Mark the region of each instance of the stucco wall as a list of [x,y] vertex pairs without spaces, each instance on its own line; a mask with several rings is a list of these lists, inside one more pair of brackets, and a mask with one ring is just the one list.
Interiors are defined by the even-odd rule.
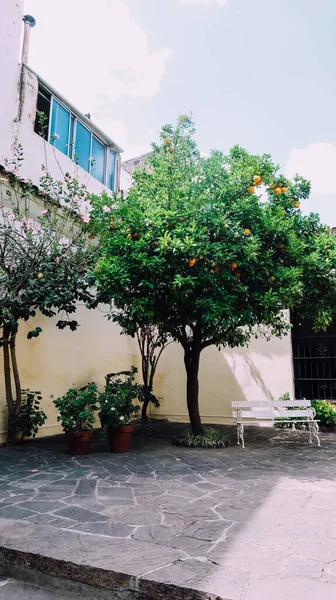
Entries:
[[[41,391],[43,396],[43,408],[48,416],[48,421],[41,431],[41,435],[52,435],[62,432],[61,428],[57,422],[57,412],[53,404],[53,399],[63,394],[72,386],[80,386],[95,380],[102,387],[105,373],[127,369],[133,364],[137,364],[137,346],[133,339],[121,335],[118,326],[104,318],[104,307],[93,311],[88,310],[84,307],[79,307],[76,317],[81,325],[75,333],[67,330],[60,331],[55,327],[56,320],[39,315],[28,323],[21,323],[17,347],[17,355],[21,378],[22,387]],[[0,442],[5,440],[6,420],[4,381],[2,370],[0,376]],[[33,325],[39,325],[43,330],[39,338],[27,340],[26,335]],[[1,352],[1,370],[2,368],[2,350]]]
[[9,155],[12,137],[13,122],[16,116],[16,103],[19,78],[20,43],[22,31],[23,0],[7,0],[0,3],[0,77],[1,81],[0,106],[0,163]]
[[[231,403],[232,399],[243,400],[251,400],[274,399],[288,390],[292,396],[294,392],[293,385],[291,339],[289,335],[281,339],[273,338],[268,342],[264,339],[253,340],[248,348],[224,349],[218,350],[214,347],[207,348],[201,355],[200,370],[200,412],[205,423],[223,423],[231,421]],[[160,410],[152,409],[152,415],[177,421],[188,421],[188,416],[186,404],[186,379],[184,369],[182,349],[178,344],[168,346],[163,354],[160,362],[156,379],[156,392],[158,396],[162,396]]]
[[[120,328],[104,317],[105,309],[91,311],[79,306],[77,317],[82,326],[75,332],[57,330],[54,319],[49,319],[40,315],[28,324],[23,323],[20,328],[17,352],[23,387],[42,391],[43,407],[49,419],[39,435],[53,435],[61,432],[61,428],[56,422],[57,413],[51,401],[72,386],[80,386],[94,380],[102,387],[105,373],[127,369],[133,364],[139,368],[140,360],[136,340],[120,334]],[[293,394],[290,336],[281,340],[273,339],[268,342],[264,340],[254,340],[248,349],[222,350],[208,348],[202,354],[200,372],[200,410],[204,423],[223,423],[231,421],[231,403],[232,399],[273,399],[287,391]],[[155,392],[161,402],[161,409],[150,409],[151,417],[166,418],[173,421],[188,421],[185,396],[186,384],[182,348],[177,344],[171,344],[162,355],[155,382]],[[4,440],[6,413],[2,370],[0,376],[0,442]],[[43,331],[39,338],[26,340],[27,333],[34,324],[42,327]]]

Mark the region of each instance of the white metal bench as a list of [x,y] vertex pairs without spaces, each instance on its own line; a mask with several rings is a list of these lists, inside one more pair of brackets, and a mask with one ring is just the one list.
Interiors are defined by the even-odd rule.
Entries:
[[[271,401],[267,400],[255,401],[238,401],[234,400],[232,403],[232,417],[236,420],[237,428],[237,444],[241,443],[243,448],[245,448],[244,435],[244,429],[245,425],[259,425],[272,422],[274,423],[275,419],[282,418],[281,422],[302,423],[307,423],[310,437],[310,443],[312,443],[312,436],[316,438],[318,447],[321,445],[320,440],[318,421],[316,419],[316,411],[311,405],[311,401],[303,399],[304,400],[293,400],[285,401],[279,400]],[[295,410],[286,410],[290,407]]]

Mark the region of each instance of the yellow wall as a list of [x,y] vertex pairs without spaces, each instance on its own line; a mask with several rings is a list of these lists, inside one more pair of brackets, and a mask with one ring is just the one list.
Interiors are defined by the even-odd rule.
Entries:
[[[105,317],[105,307],[92,311],[79,306],[77,317],[81,325],[76,332],[58,330],[55,326],[55,319],[49,319],[40,315],[28,324],[21,324],[17,351],[22,383],[22,387],[40,390],[43,396],[43,407],[48,416],[48,420],[39,435],[53,435],[62,431],[56,419],[57,414],[52,401],[72,386],[80,386],[94,380],[102,387],[105,373],[127,369],[133,364],[139,368],[140,364],[136,340],[120,334],[120,328]],[[283,340],[273,339],[268,342],[264,340],[254,340],[248,349],[222,350],[208,348],[202,353],[200,372],[200,410],[204,423],[225,423],[231,420],[231,403],[233,399],[254,399],[275,398],[286,391],[293,392],[290,342],[289,336]],[[186,382],[182,348],[176,344],[171,344],[162,355],[155,382],[155,394],[161,398],[161,409],[151,409],[151,416],[158,418],[166,418],[176,421],[188,420],[185,396]],[[0,375],[0,442],[5,440],[5,409],[3,375],[1,370]],[[39,338],[27,340],[26,336],[31,326],[41,325],[43,331]]]
[[[22,387],[41,391],[43,398],[43,407],[49,418],[41,431],[41,435],[52,435],[63,431],[57,422],[57,412],[53,404],[53,399],[63,394],[73,385],[80,386],[93,380],[102,386],[104,381],[104,375],[110,372],[127,369],[137,362],[137,349],[136,342],[130,338],[120,335],[118,326],[105,318],[100,310],[104,311],[104,306],[99,310],[90,311],[83,307],[79,307],[76,318],[82,324],[76,332],[66,330],[60,331],[55,327],[56,320],[47,318],[40,315],[29,323],[33,326],[39,325],[43,331],[39,338],[27,340],[26,335],[30,328],[26,323],[21,323],[17,351]],[[6,410],[5,411],[3,372],[0,376],[0,441],[4,440]]]

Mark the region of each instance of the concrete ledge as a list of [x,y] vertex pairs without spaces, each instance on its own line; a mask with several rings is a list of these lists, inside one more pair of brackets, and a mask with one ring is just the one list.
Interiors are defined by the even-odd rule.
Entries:
[[[111,539],[82,534],[19,521],[0,519],[0,576],[13,578],[47,588],[71,593],[74,597],[91,598],[103,600],[225,600],[225,598],[186,587],[154,580],[155,572],[180,562],[181,558],[179,551],[167,547],[161,552],[157,545],[130,539],[124,540]],[[158,564],[153,569],[149,569],[151,560]],[[121,567],[124,561],[127,566]]]

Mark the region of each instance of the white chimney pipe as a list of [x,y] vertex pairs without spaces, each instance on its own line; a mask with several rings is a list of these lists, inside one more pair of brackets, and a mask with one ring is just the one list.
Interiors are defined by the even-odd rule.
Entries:
[[30,29],[36,25],[36,20],[30,15],[26,15],[23,17],[24,25],[24,33],[22,50],[21,63],[23,64],[27,64],[28,60],[29,45],[30,35]]

